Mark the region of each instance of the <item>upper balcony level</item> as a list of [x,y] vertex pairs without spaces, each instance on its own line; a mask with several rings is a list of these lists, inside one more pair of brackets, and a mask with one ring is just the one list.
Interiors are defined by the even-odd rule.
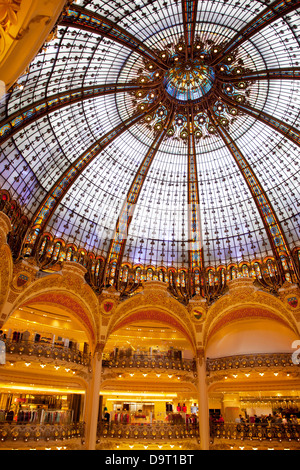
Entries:
[[[26,362],[33,361],[42,363],[59,362],[72,364],[72,368],[89,368],[91,364],[91,357],[90,353],[81,351],[75,348],[59,346],[51,344],[23,340],[1,339],[5,347],[5,360],[1,363],[18,362]],[[102,365],[106,369],[168,369],[178,371],[183,371],[196,373],[197,371],[195,359],[189,359],[185,358],[180,355],[163,353],[142,354],[134,353],[130,354],[118,353],[114,351],[110,353],[104,353]],[[266,354],[250,354],[238,355],[216,358],[207,358],[206,362],[207,372],[211,375],[215,373],[236,370],[258,369],[291,368],[295,371],[299,369],[299,365],[293,358],[292,354],[288,353],[271,353]]]
[[174,358],[169,355],[161,354],[145,354],[141,355],[137,354],[134,354],[129,356],[113,356],[108,358],[104,356],[103,363],[103,367],[114,368],[137,368],[168,369],[180,371],[181,370],[191,372],[196,372],[196,364],[195,360],[179,358],[179,357]]
[[[50,344],[23,340],[15,341],[12,339],[2,339],[5,346],[5,362],[32,362],[49,363],[51,362],[72,364],[72,368],[89,368],[91,364],[91,354],[71,347],[66,347]],[[116,354],[113,352],[103,354],[103,367],[109,369],[138,369],[142,368],[157,369],[169,369],[179,371],[196,372],[196,362],[192,359],[185,359],[178,356],[163,354],[134,354],[130,355]]]

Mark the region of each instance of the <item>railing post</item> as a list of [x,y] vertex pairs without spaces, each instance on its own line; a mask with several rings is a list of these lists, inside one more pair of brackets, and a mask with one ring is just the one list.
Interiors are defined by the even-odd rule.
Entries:
[[209,410],[208,395],[206,379],[206,364],[204,350],[202,349],[197,351],[196,358],[197,371],[197,375],[198,401],[199,427],[200,435],[200,440],[201,450],[209,450],[210,433],[209,420]]

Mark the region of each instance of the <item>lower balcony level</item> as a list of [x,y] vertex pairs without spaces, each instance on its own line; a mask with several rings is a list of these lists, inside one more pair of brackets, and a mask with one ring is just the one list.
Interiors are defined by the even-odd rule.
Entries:
[[[181,450],[199,450],[200,439],[198,426],[157,424],[139,425],[104,425],[99,422],[96,450],[160,450],[164,451]],[[225,423],[210,426],[210,450],[299,450],[300,430],[300,424],[248,424]],[[6,423],[0,424],[0,449],[18,449],[79,450],[84,448],[85,442],[85,422],[60,425],[53,424],[41,425]]]

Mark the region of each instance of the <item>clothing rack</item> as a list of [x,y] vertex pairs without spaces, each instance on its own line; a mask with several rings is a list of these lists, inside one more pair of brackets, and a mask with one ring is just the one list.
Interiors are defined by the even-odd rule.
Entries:
[[41,421],[41,423],[46,424],[70,424],[73,420],[73,415],[74,411],[73,410],[69,410],[63,411],[59,410],[53,411],[55,410],[42,410]]

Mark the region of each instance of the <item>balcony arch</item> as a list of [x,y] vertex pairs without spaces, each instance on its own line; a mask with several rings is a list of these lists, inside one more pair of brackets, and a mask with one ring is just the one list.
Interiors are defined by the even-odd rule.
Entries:
[[55,307],[59,311],[65,311],[75,322],[79,323],[85,332],[92,351],[97,343],[99,325],[98,306],[97,297],[89,286],[85,283],[84,278],[85,268],[78,264],[73,262],[65,262],[62,272],[62,274],[54,274],[46,276],[33,282],[26,288],[22,292],[11,307],[6,320],[18,309],[28,306],[38,305],[42,305]]
[[187,329],[177,318],[173,316],[169,313],[163,311],[158,308],[151,307],[153,308],[148,308],[140,309],[136,311],[131,313],[116,323],[110,333],[111,334],[124,327],[131,324],[136,322],[140,323],[153,322],[170,327],[174,328],[183,334],[190,344],[192,349],[194,350],[194,342],[191,335],[187,330]]
[[294,352],[292,345],[294,341],[299,340],[299,336],[287,324],[265,311],[261,311],[256,315],[250,310],[248,315],[243,314],[238,310],[229,318],[224,317],[224,321],[220,321],[212,332],[208,340],[206,348],[206,356],[210,358],[225,357],[235,355],[263,354],[290,353]]
[[243,331],[243,322],[249,322],[255,324],[255,322],[262,321],[269,322],[272,327],[276,324],[278,328],[287,329],[291,332],[291,338],[299,339],[297,331],[289,321],[281,315],[280,311],[277,312],[262,305],[247,305],[240,307],[232,308],[221,316],[212,324],[207,333],[205,343],[207,347],[213,337],[225,327],[232,327],[233,331],[237,323]]

